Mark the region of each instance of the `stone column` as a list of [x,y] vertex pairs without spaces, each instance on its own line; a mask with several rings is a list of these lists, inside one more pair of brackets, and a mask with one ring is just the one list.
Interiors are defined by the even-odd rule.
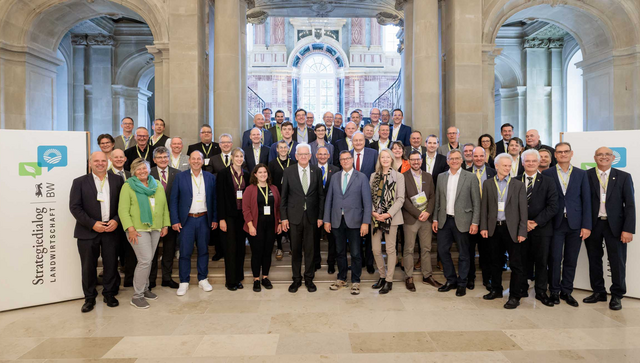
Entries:
[[551,139],[550,110],[550,104],[546,104],[551,100],[548,96],[550,92],[550,70],[548,46],[548,39],[540,40],[542,39],[531,38],[533,39],[525,39],[526,65],[527,95],[527,109],[526,128],[519,130],[523,133],[530,129],[534,129],[538,130],[542,143],[549,144]]
[[[501,53],[502,49],[496,49],[494,44],[492,44],[483,46],[482,62],[482,68],[483,72],[482,76],[483,82],[482,91],[483,114],[482,123],[482,133],[494,133],[496,128],[495,121],[495,103],[496,105],[495,96],[495,58]],[[496,135],[500,133],[498,128],[498,132]]]
[[560,141],[560,133],[566,129],[566,126],[563,115],[564,111],[563,104],[564,95],[563,94],[563,55],[562,57],[564,41],[553,41],[550,46],[551,58],[551,114],[550,137],[547,142],[547,144],[552,145]]
[[120,123],[115,122],[112,114],[113,110],[112,99],[112,60],[115,40],[113,36],[97,35],[88,35],[87,40],[88,46],[85,53],[85,117],[88,124],[85,130],[91,132],[92,148],[97,147],[96,139],[98,135],[105,133],[113,134],[118,131]]
[[85,112],[84,108],[85,90],[84,83],[85,85],[85,73],[84,69],[85,65],[86,37],[82,35],[74,35],[71,40],[73,47],[73,99],[73,131],[84,131],[86,126]]
[[402,107],[404,114],[404,122],[410,126],[413,124],[413,40],[413,32],[414,16],[413,14],[414,0],[408,0],[404,6],[404,23],[402,47],[401,67]]
[[245,57],[246,49],[243,45],[246,41],[242,41],[242,36],[246,27],[246,15],[247,5],[245,0],[215,0],[214,41],[214,134],[230,133],[236,141],[240,140],[247,119],[246,98],[246,69],[246,61]]
[[527,107],[527,86],[519,86],[515,88],[517,88],[518,96],[518,120],[517,124],[513,124],[516,128],[514,136],[518,136],[524,140],[526,129]]
[[154,56],[155,84],[154,92],[155,96],[155,116],[165,120],[166,128],[165,133],[169,135],[177,134],[172,132],[172,123],[166,115],[170,115],[170,65],[169,58],[170,52],[168,43],[154,42],[154,46],[147,46],[148,52]]

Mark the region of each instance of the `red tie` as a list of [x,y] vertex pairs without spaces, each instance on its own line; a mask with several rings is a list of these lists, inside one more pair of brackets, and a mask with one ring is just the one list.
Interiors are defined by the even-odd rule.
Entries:
[[359,171],[360,171],[360,153],[357,154],[356,166],[356,170]]

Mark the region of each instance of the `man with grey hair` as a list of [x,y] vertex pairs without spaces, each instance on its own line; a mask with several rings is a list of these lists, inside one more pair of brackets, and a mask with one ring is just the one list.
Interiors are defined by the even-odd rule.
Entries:
[[334,127],[337,128],[338,128],[344,131],[343,122],[343,117],[342,113],[338,112],[336,112],[334,118]]
[[129,171],[131,163],[137,158],[142,158],[149,162],[152,167],[155,166],[153,159],[153,152],[154,146],[150,145],[149,140],[149,134],[148,130],[144,127],[138,127],[135,131],[135,138],[136,144],[125,151],[125,156],[127,160],[124,165],[125,170]]
[[344,131],[338,127],[334,126],[334,114],[328,111],[323,115],[323,120],[326,127],[326,131],[325,138],[326,141],[333,144],[336,141],[344,138]]
[[463,167],[464,170],[471,171],[471,169],[473,169],[474,162],[473,161],[473,154],[475,146],[474,144],[470,143],[465,143],[462,148],[464,161]]
[[200,130],[200,138],[201,142],[193,144],[188,147],[187,156],[190,156],[191,153],[196,150],[200,151],[203,155],[204,159],[204,163],[203,170],[210,172],[213,172],[211,165],[212,165],[211,160],[214,156],[220,154],[220,147],[218,143],[212,141],[213,139],[213,132],[211,126],[207,124],[203,124]]
[[438,149],[438,153],[445,156],[449,153],[448,152],[454,149],[458,149],[460,146],[459,142],[460,132],[458,128],[454,126],[450,126],[452,127],[447,128],[446,136],[448,140],[448,143],[441,145]]
[[184,171],[189,169],[189,161],[186,155],[182,154],[183,146],[183,141],[181,137],[173,137],[170,141],[170,147],[171,151],[170,156],[170,163],[171,167],[179,170]]
[[380,121],[381,113],[379,109],[375,107],[371,109],[370,114],[370,121],[368,124],[372,125],[374,127],[374,131],[372,141],[377,141],[379,138],[378,130],[380,125]]
[[220,135],[218,144],[219,146],[219,154],[211,158],[211,170],[204,169],[216,175],[224,169],[231,165],[231,151],[233,147],[233,137],[229,134],[225,133]]

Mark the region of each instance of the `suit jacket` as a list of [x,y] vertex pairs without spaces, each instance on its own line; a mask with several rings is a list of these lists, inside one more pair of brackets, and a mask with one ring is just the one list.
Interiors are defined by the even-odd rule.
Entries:
[[303,223],[304,207],[306,203],[307,222],[317,227],[317,220],[322,219],[324,212],[325,197],[322,182],[322,175],[320,169],[316,166],[308,164],[309,174],[309,186],[306,194],[304,193],[297,165],[290,166],[283,171],[283,181],[281,197],[281,220],[288,220],[293,224],[299,224]]
[[[518,160],[518,167],[516,176],[518,176],[522,175],[525,171],[524,167],[522,163],[522,159],[521,156]],[[512,167],[513,169],[513,165],[512,163]],[[513,161],[512,162],[513,164]]]
[[[404,151],[406,159],[409,159],[409,157],[413,149],[414,148],[410,145],[406,146],[405,147],[405,151]],[[424,159],[424,156],[427,151],[425,146],[420,146],[418,150],[419,152],[420,150],[421,154],[423,157]]]
[[[191,170],[187,170],[177,174],[172,185],[172,189],[169,207],[169,211],[172,225],[180,223],[184,226],[188,217],[193,198],[193,192]],[[204,181],[205,194],[207,210],[207,217],[208,225],[218,221],[216,203],[217,205],[216,190],[216,177],[212,174],[205,171],[201,171]]]
[[[471,224],[480,225],[480,215],[481,201],[479,188],[477,186],[477,179],[472,173],[459,169],[460,174],[456,191],[456,195],[454,213],[456,226],[460,232],[464,233],[469,231]],[[449,173],[444,173],[439,176],[439,182],[436,187],[434,216],[433,220],[440,222],[437,228],[442,229],[446,221],[447,217],[446,207],[447,203],[447,186]]]
[[[267,147],[270,147],[273,143],[274,141],[273,136],[271,132],[265,129],[263,129],[263,134],[264,140],[263,145]],[[246,147],[251,147],[252,142],[250,138],[250,133],[252,128],[248,129],[250,130],[246,130],[243,134],[241,147],[244,149]]]
[[[221,171],[229,167],[224,164],[224,156],[221,152],[220,154],[216,155],[211,158],[209,167],[207,167],[208,171],[215,175],[216,175]],[[231,165],[231,156],[229,156],[229,165]],[[205,168],[203,165],[203,169]]]
[[[296,152],[297,141],[294,140],[296,139],[292,139],[290,146],[291,147],[291,151],[289,152],[289,156],[292,160],[292,161],[296,162],[295,154]],[[275,143],[271,145],[269,156],[269,161],[275,160],[278,156],[277,149],[277,143]]]
[[353,229],[360,228],[362,224],[371,224],[372,201],[370,187],[368,178],[362,173],[352,169],[352,174],[347,185],[345,193],[342,192],[342,176],[344,171],[338,172],[332,176],[332,180],[329,187],[324,207],[324,223],[332,223],[332,228],[337,228],[340,226],[344,210],[344,217],[347,227]]
[[263,164],[268,165],[269,159],[270,148],[266,147],[267,146],[262,146],[260,150],[260,154],[258,162],[256,163],[254,154],[252,145],[243,148],[245,155],[245,166],[247,170],[251,173],[257,164]]
[[148,161],[150,165],[150,167],[154,167],[156,165],[153,161],[153,152],[155,148],[152,145],[148,144],[145,151],[140,151],[137,144],[128,149],[124,152],[126,159],[127,159],[123,167],[125,170],[130,171],[130,167],[132,162],[136,159],[141,157]]
[[[275,126],[275,122],[268,127],[267,128],[269,131],[271,135],[272,144],[277,142],[278,141],[279,141],[277,133],[277,127]],[[267,126],[266,124],[265,127]],[[269,147],[271,146],[270,144]]]
[[282,168],[280,164],[277,159],[274,159],[269,162],[268,166],[272,181],[272,184],[277,188],[279,192],[281,192],[284,170],[289,166],[296,165],[296,162],[289,159],[282,161]]
[[123,151],[136,144],[135,134],[133,132],[127,145],[125,146],[123,135],[118,135],[115,139],[114,149],[119,149]]
[[[386,213],[389,213],[391,216],[391,225],[400,225],[404,224],[404,221],[402,212],[402,208],[404,204],[405,196],[405,184],[404,175],[397,171],[392,169],[389,174],[396,179],[396,191],[395,199],[391,207]],[[372,191],[375,177],[375,174],[371,174],[369,183]],[[375,208],[373,205],[371,209]]]
[[[316,165],[317,167],[318,162],[316,156],[316,155],[318,148],[318,144],[317,139],[315,140],[309,144],[311,149],[311,164]],[[327,162],[332,163],[334,159],[334,147],[335,146],[330,143],[325,142],[324,146],[328,149],[329,153],[329,158]]]
[[190,169],[189,158],[187,155],[181,153],[177,162],[174,167],[173,161],[171,159],[171,154],[169,155],[170,159],[170,166],[181,171],[189,170]]
[[[310,143],[316,140],[316,138],[317,138],[313,129],[309,127],[306,128],[308,138],[307,143]],[[297,142],[298,140],[298,134],[299,130],[298,127],[294,127],[294,131],[292,139]]]
[[[447,156],[447,155],[450,150],[450,148],[449,150],[450,144],[447,142],[439,147],[437,152],[445,157],[445,161]],[[455,149],[460,149],[461,152],[463,150],[459,148],[463,145],[459,142],[458,145],[459,146]],[[454,149],[452,146],[451,149]]]
[[[636,223],[634,189],[632,176],[628,173],[615,168],[611,168],[607,184],[605,208],[607,215],[607,220],[614,236],[618,239],[622,232],[635,233],[635,221]],[[587,172],[590,185],[591,195],[591,204],[592,220],[595,221],[598,217],[600,205],[600,183],[595,172],[601,172],[596,168],[590,168]]]
[[[411,170],[404,172],[405,188],[405,198],[403,208],[403,213],[404,223],[408,225],[412,225],[416,223],[421,213],[421,211],[413,205],[411,198],[419,194],[417,186]],[[422,171],[422,183],[421,188],[427,198],[427,205],[426,212],[429,213],[429,221],[433,221],[433,214],[435,207],[435,187],[431,174]]]
[[[397,136],[397,140],[402,142],[404,146],[410,145],[410,135],[412,131],[411,127],[407,126],[408,125],[401,124],[400,127],[400,131],[399,131]],[[389,136],[392,141],[393,139],[393,127],[394,129],[393,123],[390,128],[390,134]]]
[[[436,153],[436,155],[434,163],[431,174],[435,185],[437,187],[438,178],[440,174],[449,170],[449,166],[446,159],[446,156]],[[423,156],[424,160],[424,167],[426,172],[426,159],[427,157],[426,154]]]
[[[364,153],[364,160],[361,160],[361,165],[360,170],[368,179],[375,171],[376,166],[378,158],[378,152],[370,148],[365,147],[362,152]],[[354,160],[354,170],[357,157],[355,150],[353,150],[350,152]]]
[[[326,174],[327,172],[326,181],[323,189],[326,197],[328,191],[330,187],[332,177],[341,169],[331,164],[329,159],[326,165]],[[320,168],[319,164],[317,166]]]
[[170,137],[164,134],[157,140],[158,141],[154,143],[152,137],[149,138],[149,143],[153,145],[155,147],[164,146],[162,147],[167,147],[169,150],[170,152],[171,148],[167,146],[167,142],[171,139]]
[[[231,166],[224,169],[217,174],[216,195],[217,193],[218,201],[217,205],[218,207],[218,220],[224,220],[230,217],[237,218],[242,216],[242,211],[238,211],[236,193],[234,188],[235,186],[235,182]],[[246,170],[243,169],[242,174],[245,184],[245,188],[250,185],[249,183],[251,174]]]
[[[74,232],[74,238],[81,239],[94,239],[99,233],[93,230],[94,223],[102,221],[102,217],[100,203],[97,199],[97,190],[92,173],[74,179],[71,189],[69,205],[70,211],[76,220]],[[120,191],[124,182],[121,177],[112,173],[107,173],[110,197],[109,220],[113,219],[117,222],[120,229],[120,219],[118,215],[118,204]]]
[[[553,225],[552,220],[558,210],[558,192],[552,178],[545,176],[538,172],[534,184],[531,198],[528,202],[528,220],[533,220],[538,226],[529,233],[529,237],[534,236],[540,236],[549,237],[553,236]],[[525,195],[527,184],[527,175],[522,175],[516,178],[523,183],[525,187]]]
[[506,153],[508,151],[506,147],[505,149],[504,139],[500,139],[502,140],[496,142],[496,156],[502,153]]
[[[380,144],[379,140],[371,143],[369,147],[372,149],[376,150],[379,153],[381,150],[379,143]],[[389,139],[387,144],[387,148],[389,148],[391,145],[392,141]]]
[[[518,235],[527,238],[527,231],[528,211],[525,185],[516,178],[511,178],[508,187],[505,205],[505,215],[507,227],[511,238],[513,242],[517,242]],[[485,182],[483,186],[481,214],[480,231],[487,230],[490,237],[494,234],[497,222],[498,206],[498,191],[495,183],[497,176],[492,179]]]
[[[243,228],[245,232],[249,233],[248,222],[252,222],[254,228],[257,228],[259,216],[258,202],[258,198],[264,198],[256,185],[247,186],[243,195],[242,205],[243,203],[242,211],[245,222]],[[280,223],[280,196],[279,192],[275,186],[271,184],[268,188],[273,195],[274,203],[273,207],[274,213],[274,232]]]
[[565,207],[566,207],[567,221],[570,228],[575,230],[583,228],[590,230],[592,229],[591,202],[591,193],[587,174],[584,170],[574,167],[570,176],[566,194],[563,194],[561,184],[556,166],[542,172],[543,175],[548,176],[554,180],[557,188],[558,200],[558,210],[554,218],[554,228],[558,228],[562,222]]
[[331,136],[331,138],[329,138],[329,134],[328,129],[325,136],[325,140],[331,143],[334,143],[341,139],[344,139],[346,135],[344,131],[340,128],[332,127]]
[[[128,171],[124,170],[125,178],[127,179],[131,177],[131,175],[130,171]],[[111,168],[106,172],[113,175],[120,176],[116,174],[115,174]],[[122,180],[125,181],[127,180]]]
[[334,147],[333,164],[339,167],[340,167],[339,156],[342,151],[349,151],[349,147],[347,142],[345,138],[340,139],[334,142]]
[[[165,190],[166,198],[168,202],[171,195],[172,186],[176,176],[180,173],[180,170],[174,168],[170,166],[167,167],[168,174],[167,177],[167,186]],[[152,168],[150,174],[152,176],[161,184],[160,173],[157,166]]]
[[[205,148],[203,142],[198,142],[200,143],[193,144],[188,147],[187,155],[189,156],[195,149],[203,153],[204,163],[202,169],[209,172],[213,174],[214,170],[211,160],[214,156],[220,154],[221,150],[217,142],[212,142],[210,148]],[[206,159],[210,159],[207,164]]]

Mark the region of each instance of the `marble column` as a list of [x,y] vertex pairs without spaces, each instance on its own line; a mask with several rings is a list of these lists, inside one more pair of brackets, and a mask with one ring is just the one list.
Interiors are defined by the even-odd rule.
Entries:
[[[147,46],[148,52],[154,56],[154,70],[155,86],[154,90],[155,98],[155,117],[164,118],[166,126],[165,133],[169,135],[178,135],[175,131],[178,128],[173,128],[172,124],[166,115],[170,115],[170,79],[170,52],[168,43],[154,42],[154,46]],[[188,135],[180,135],[184,138]],[[193,132],[191,130],[190,137]],[[188,142],[183,140],[185,144]],[[136,117],[132,115],[129,117]]]
[[[502,49],[496,49],[494,44],[483,45],[482,64],[482,79],[483,83],[482,90],[483,115],[482,122],[482,130],[480,134],[487,133],[492,133],[496,131],[495,118],[495,106],[496,102],[495,97],[496,92],[495,87],[495,64],[496,66],[495,59],[501,53]],[[500,133],[498,128],[498,132],[496,135]]]
[[86,126],[85,123],[86,122],[84,106],[85,93],[84,80],[85,73],[84,69],[85,65],[86,37],[81,35],[72,36],[71,40],[73,47],[73,78],[73,128],[74,131],[84,131]]
[[524,140],[525,135],[526,131],[527,107],[527,86],[519,86],[515,88],[517,88],[518,96],[518,120],[517,124],[513,124],[516,128],[514,136],[518,136]]
[[530,129],[534,129],[538,130],[542,143],[547,144],[551,142],[550,113],[551,105],[546,103],[551,100],[548,96],[550,93],[550,59],[548,49],[543,45],[525,40],[526,64],[527,96],[527,109],[526,128],[520,130],[523,132]]
[[563,42],[555,42],[554,46],[550,47],[551,57],[550,63],[551,71],[551,114],[550,137],[547,143],[553,145],[560,141],[560,133],[566,130],[566,126],[563,115],[564,115],[563,101],[564,97],[563,92],[563,55]]
[[219,0],[215,1],[214,26],[214,132],[216,136],[226,132],[236,140],[240,140],[243,131],[246,127],[247,120],[246,97],[246,49],[242,37],[246,27],[246,15],[247,5],[245,0]]
[[407,125],[411,126],[413,122],[413,32],[414,16],[413,14],[414,0],[408,0],[404,6],[404,24],[401,60],[402,104],[401,108],[402,108],[404,115],[404,121]]
[[119,131],[120,123],[115,121],[113,117],[112,92],[112,61],[115,41],[112,36],[96,35],[88,35],[87,40],[88,46],[85,52],[85,108],[86,126],[85,130],[91,132],[92,149],[98,147],[96,139],[98,135],[105,133],[113,134]]

